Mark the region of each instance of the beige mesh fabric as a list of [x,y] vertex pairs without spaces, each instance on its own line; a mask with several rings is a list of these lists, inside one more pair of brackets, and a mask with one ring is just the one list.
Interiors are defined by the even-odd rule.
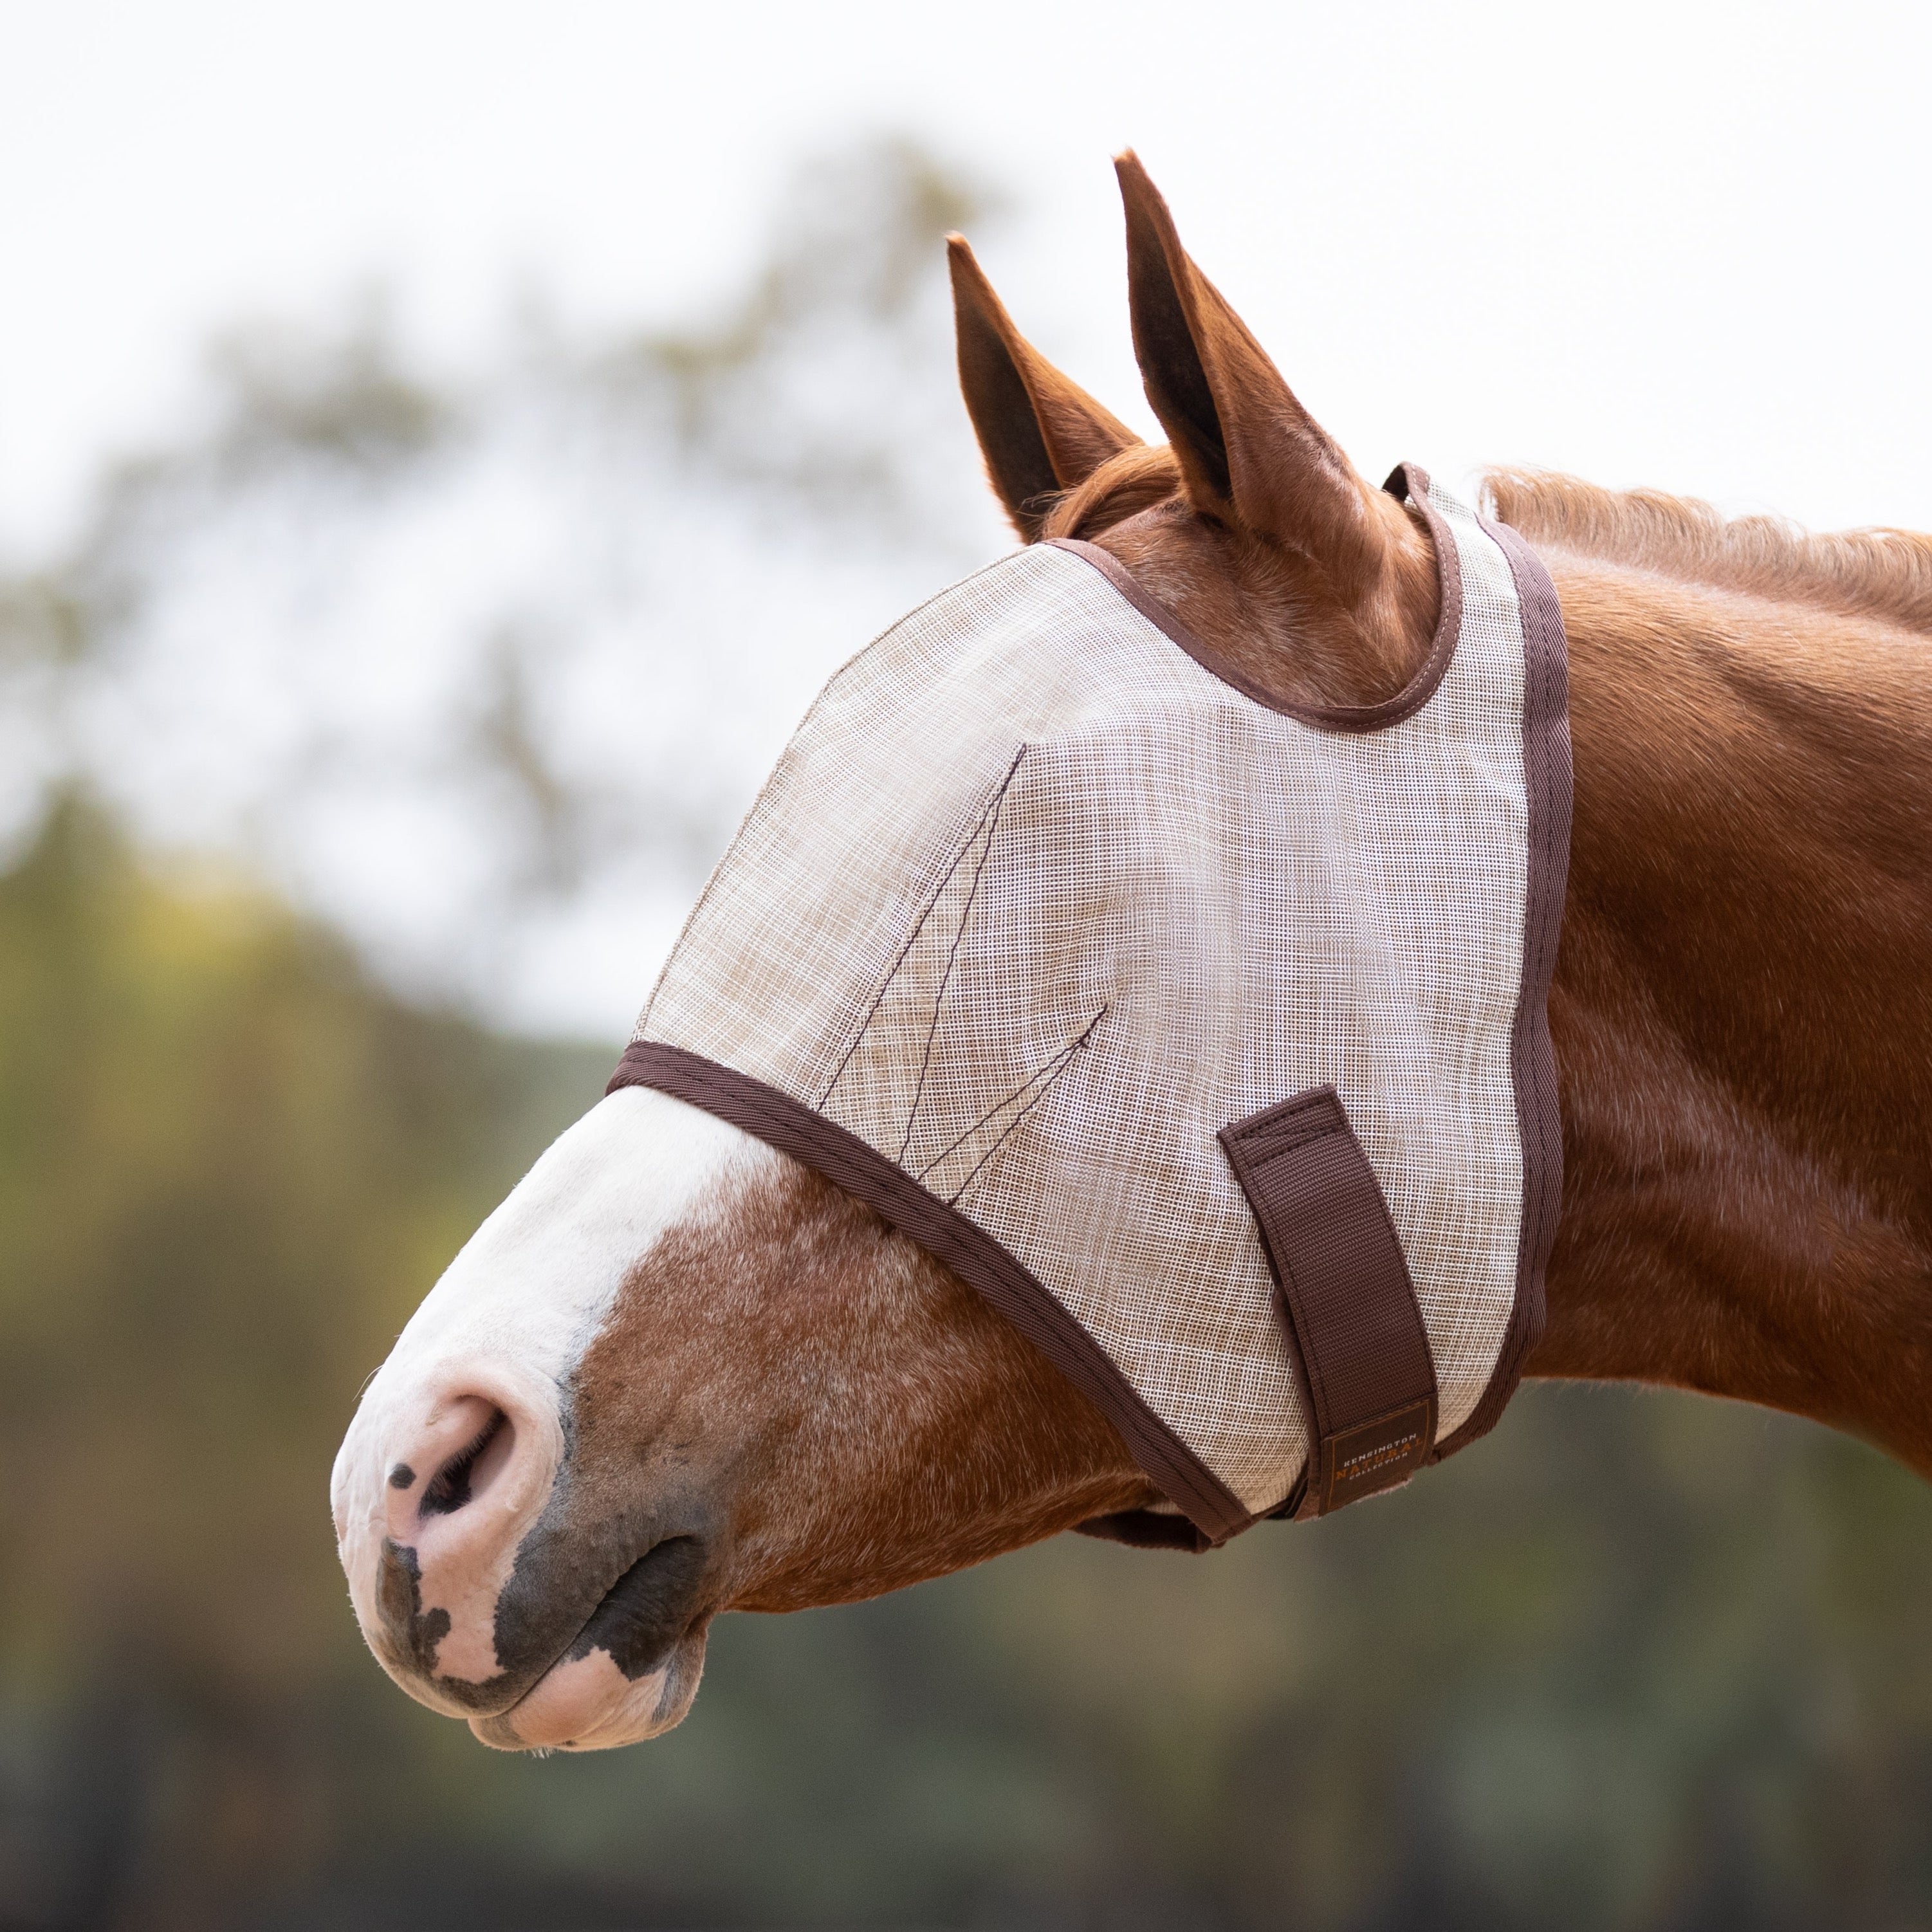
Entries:
[[1265,1512],[1292,1489],[1308,1451],[1303,1402],[1256,1226],[1215,1136],[1228,1124],[1312,1086],[1333,1083],[1378,1175],[1414,1282],[1436,1366],[1442,1438],[1469,1417],[1495,1368],[1516,1293],[1524,1171],[1509,1040],[1522,980],[1526,855],[1522,623],[1508,562],[1466,506],[1432,488],[1461,563],[1461,631],[1441,685],[1413,716],[1360,735],[1316,728],[1256,703],[1205,670],[1078,555],[1042,545],[1010,556],[920,607],[838,673],[810,712],[690,920],[640,1023],[637,1039],[673,1045],[770,1084],[850,1130],[994,1238],[1077,1318],[1156,1415],[1250,1510]]

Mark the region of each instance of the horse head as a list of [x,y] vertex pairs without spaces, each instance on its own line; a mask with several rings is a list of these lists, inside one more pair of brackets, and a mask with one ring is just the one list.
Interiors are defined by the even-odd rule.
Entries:
[[[1092,1390],[958,1272],[943,1243],[918,1240],[742,1123],[644,1085],[614,1090],[550,1149],[451,1264],[367,1389],[334,1467],[334,1523],[358,1621],[382,1664],[409,1694],[502,1748],[601,1748],[656,1735],[689,1708],[715,1616],[850,1601],[938,1575],[1096,1520],[1172,1516],[1170,1503]],[[1927,785],[1919,660],[1931,567],[1920,538],[1810,558],[1796,539],[1730,535],[1679,505],[1504,478],[1495,499],[1549,560],[1570,626],[1579,790],[1572,894],[1550,1014],[1562,1084],[1566,1191],[1538,1373],[1636,1377],[1738,1394],[1852,1426],[1932,1471],[1932,1346],[1912,1297],[1932,1280],[1925,1164],[1898,1123],[1924,1118],[1927,1022],[1914,959],[1930,911],[1921,836],[1898,818]],[[992,484],[1024,544],[1084,544],[1214,671],[1270,702],[1318,714],[1390,705],[1426,670],[1447,592],[1442,534],[1425,506],[1368,484],[1299,403],[1248,329],[1181,248],[1167,208],[1131,154],[1120,160],[1134,348],[1165,446],[1144,444],[1021,338],[962,239],[950,242],[962,384]],[[1841,1024],[1847,984],[1863,1018]]]
[[[405,1690],[501,1747],[597,1748],[651,1736],[680,1720],[697,1689],[710,1621],[724,1610],[783,1610],[861,1598],[950,1571],[1085,1522],[1160,1500],[1112,1424],[1036,1347],[938,1259],[866,1208],[757,1138],[665,1094],[632,1088],[611,1094],[560,1138],[470,1241],[416,1313],[364,1395],[335,1466],[334,1520],[357,1614],[376,1655]],[[1298,699],[1366,701],[1400,686],[1434,628],[1436,577],[1422,519],[1363,483],[1179,244],[1166,206],[1131,154],[1122,159],[1135,342],[1152,405],[1173,441],[1150,448],[1022,339],[960,238],[951,246],[962,384],[992,484],[1023,541],[1066,535],[1097,538],[1241,670]]]

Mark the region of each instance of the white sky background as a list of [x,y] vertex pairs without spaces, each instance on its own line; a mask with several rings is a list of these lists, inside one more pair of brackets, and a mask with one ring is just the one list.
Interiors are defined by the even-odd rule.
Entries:
[[[1132,142],[1170,199],[1189,247],[1252,325],[1304,400],[1372,476],[1405,455],[1452,479],[1497,460],[1563,467],[1611,484],[1652,483],[1826,526],[1879,521],[1932,528],[1926,220],[1932,10],[1888,8],[1068,5],[988,0],[956,7],[432,4],[0,3],[0,546],[16,556],[57,540],[102,458],[183,420],[199,346],[214,328],[254,315],[313,315],[372,280],[394,288],[410,338],[458,362],[500,329],[508,292],[526,283],[584,326],[696,313],[752,264],[769,206],[799,156],[874,132],[908,132],[1007,194],[1015,208],[984,257],[1023,328],[1127,419],[1151,432],[1130,356],[1111,152]],[[559,926],[497,1006],[521,1024],[622,1031],[652,970],[647,940]],[[818,640],[813,676],[842,653]]]
[[1025,220],[990,265],[1024,326],[1117,406],[1138,401],[1126,340],[1110,152],[1135,143],[1176,208],[1186,241],[1365,468],[1408,453],[1446,475],[1496,458],[1556,464],[1608,482],[1654,482],[1830,525],[1875,520],[1932,525],[1925,346],[1932,11],[1918,7],[1270,5],[860,4],[749,7],[408,0],[110,4],[0,5],[0,508],[16,530],[58,508],[94,454],[156,418],[210,324],[256,310],[308,308],[374,272],[392,278],[434,333],[460,340],[527,272],[572,308],[626,316],[685,304],[746,258],[764,200],[797,152],[868,129],[909,130],[1012,188]]

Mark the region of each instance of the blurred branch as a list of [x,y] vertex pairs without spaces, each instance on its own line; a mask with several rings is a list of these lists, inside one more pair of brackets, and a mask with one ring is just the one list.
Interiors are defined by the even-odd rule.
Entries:
[[218,340],[209,355],[220,399],[220,416],[207,447],[211,466],[236,484],[302,460],[339,469],[364,479],[386,478],[447,442],[466,419],[463,400],[403,368],[386,298],[377,293],[367,296],[340,334],[317,339],[292,330],[261,328],[236,332]]
[[454,778],[480,771],[493,776],[506,799],[523,856],[506,860],[504,884],[509,894],[564,898],[583,888],[598,864],[631,842],[633,827],[646,826],[650,842],[685,872],[701,868],[713,858],[721,832],[713,803],[668,788],[624,790],[565,770],[551,750],[554,734],[542,728],[536,695],[542,660],[554,642],[538,628],[506,617],[492,630],[486,643],[481,700],[458,736],[448,766]]
[[[582,374],[593,395],[668,430],[688,461],[716,478],[780,494],[811,518],[865,525],[881,518],[892,520],[918,499],[918,448],[908,434],[903,381],[910,364],[921,380],[941,374],[946,338],[939,244],[946,231],[981,222],[997,210],[996,196],[941,165],[916,144],[898,140],[820,158],[801,170],[772,224],[767,262],[740,299],[701,327],[646,331],[583,362]],[[845,380],[825,385],[824,371],[843,362]],[[936,392],[950,406],[951,382],[942,376]]]

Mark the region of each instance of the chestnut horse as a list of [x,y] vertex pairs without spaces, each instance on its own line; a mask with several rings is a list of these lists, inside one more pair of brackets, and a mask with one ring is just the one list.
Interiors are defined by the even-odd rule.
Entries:
[[[1922,1125],[1932,1108],[1932,714],[1924,634],[1932,627],[1932,538],[1885,530],[1816,538],[1668,498],[1508,472],[1488,479],[1491,510],[1534,545],[1557,585],[1570,640],[1575,794],[1570,882],[1550,1016],[1558,1067],[1566,1169],[1534,1375],[1663,1383],[1774,1406],[1850,1430],[1932,1475],[1932,1183]],[[608,1096],[550,1149],[448,1268],[370,1384],[336,1463],[334,1519],[358,1617],[382,1663],[410,1693],[502,1748],[597,1748],[653,1736],[680,1720],[696,1690],[710,1621],[722,1610],[784,1610],[872,1596],[1160,1498],[1109,1422],[973,1289],[864,1207],[738,1129],[657,1092],[631,1088]],[[1407,683],[1436,626],[1438,580],[1426,526],[1358,475],[1180,246],[1167,208],[1131,154],[1122,158],[1133,343],[1166,446],[1148,447],[1020,338],[961,240],[951,243],[963,386],[993,485],[1023,540],[1076,536],[1105,548],[1230,671],[1291,704],[1368,705]]]

